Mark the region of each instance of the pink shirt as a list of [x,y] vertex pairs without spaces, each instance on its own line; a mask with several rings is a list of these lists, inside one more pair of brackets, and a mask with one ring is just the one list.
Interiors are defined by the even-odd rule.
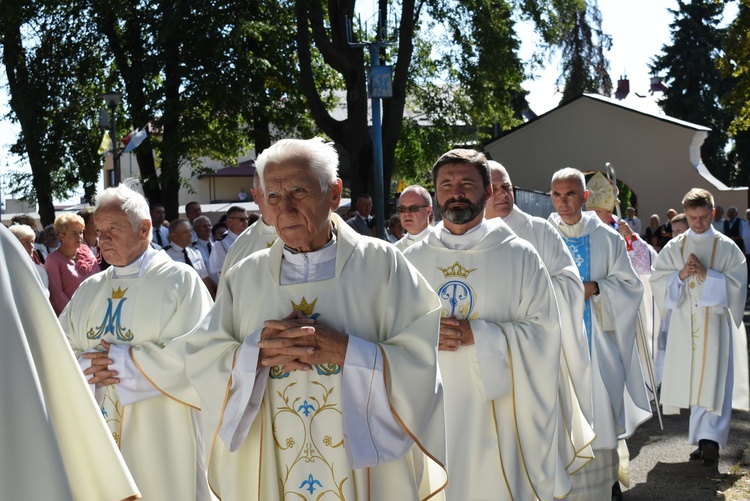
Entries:
[[58,249],[49,254],[45,262],[44,266],[49,278],[50,301],[57,315],[59,316],[80,284],[88,277],[100,271],[96,258],[87,245],[81,244],[78,249],[75,261],[67,258]]

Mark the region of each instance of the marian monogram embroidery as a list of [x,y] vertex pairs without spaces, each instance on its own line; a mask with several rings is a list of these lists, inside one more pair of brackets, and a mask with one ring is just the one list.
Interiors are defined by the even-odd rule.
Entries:
[[[117,290],[112,290],[111,298],[107,299],[108,307],[101,325],[95,328],[91,328],[87,333],[87,338],[92,340],[98,339],[107,334],[114,334],[119,341],[124,341],[128,342],[133,340],[134,336],[130,329],[121,325],[121,312],[123,304],[127,299],[125,295],[128,289],[122,290],[119,286]],[[115,299],[117,302],[115,306]]]
[[437,267],[449,280],[441,285],[437,290],[437,294],[444,306],[441,311],[441,317],[449,317],[454,316],[459,319],[472,320],[479,318],[479,313],[475,311],[477,299],[474,289],[465,281],[469,274],[477,269],[466,269],[458,262],[446,268]]

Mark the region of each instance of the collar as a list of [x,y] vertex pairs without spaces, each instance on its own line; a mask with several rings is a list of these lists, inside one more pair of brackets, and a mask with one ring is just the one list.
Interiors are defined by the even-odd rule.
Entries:
[[334,231],[332,235],[332,239],[323,247],[314,251],[304,253],[295,251],[285,246],[283,248],[283,255],[284,259],[294,265],[304,265],[306,264],[315,265],[327,262],[336,258],[337,241],[336,232]]
[[445,226],[441,224],[441,229],[437,233],[438,237],[443,243],[443,244],[452,249],[465,249],[473,247],[477,243],[487,234],[488,228],[486,220],[483,218],[479,224],[472,228],[462,235],[453,235]]
[[688,236],[698,238],[711,238],[715,237],[718,233],[712,225],[709,225],[709,228],[704,232],[700,234],[695,233],[692,229],[689,229],[684,233]]
[[408,240],[415,241],[419,241],[426,237],[428,233],[433,229],[430,225],[427,225],[422,231],[414,235],[407,233],[406,237]]
[[122,267],[112,266],[114,278],[138,278],[143,277],[148,266],[151,260],[159,251],[157,251],[150,246],[148,246],[145,252],[130,263]]

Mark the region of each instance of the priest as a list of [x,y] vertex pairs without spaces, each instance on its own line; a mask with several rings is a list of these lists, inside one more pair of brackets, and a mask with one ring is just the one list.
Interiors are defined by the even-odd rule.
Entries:
[[[276,142],[258,157],[256,164],[265,196],[267,222],[278,231],[279,238],[270,248],[255,252],[228,270],[215,306],[196,330],[184,337],[188,375],[200,395],[211,449],[209,479],[212,490],[224,501],[316,499],[327,494],[337,499],[385,501],[421,499],[445,487],[445,447],[443,399],[437,363],[439,301],[421,276],[390,243],[361,236],[333,213],[341,201],[342,182],[337,176],[338,156],[334,147],[319,140],[290,140]],[[418,485],[425,470],[436,487],[420,493]],[[413,462],[414,457],[427,460],[424,466]]]
[[558,450],[558,388],[561,347],[558,311],[551,282],[539,256],[529,243],[519,238],[500,219],[484,220],[485,201],[493,194],[489,170],[485,156],[473,150],[451,150],[440,157],[432,169],[438,205],[443,221],[424,239],[406,249],[405,255],[434,288],[441,303],[439,362],[445,390],[449,481],[445,495],[446,501],[499,500],[550,500],[557,494],[564,496],[570,487]]
[[562,343],[560,399],[561,405],[559,439],[561,456],[568,472],[572,474],[578,471],[593,458],[591,443],[594,439],[591,367],[588,351],[588,345],[583,327],[583,313],[584,291],[575,262],[559,234],[551,223],[544,219],[528,215],[515,205],[514,191],[511,179],[505,167],[498,162],[488,161],[491,173],[493,193],[486,204],[485,215],[486,219],[501,218],[520,237],[532,244],[539,254],[552,280],[560,319],[559,329]]
[[3,320],[3,348],[0,352],[0,393],[3,403],[0,413],[0,484],[3,498],[12,500],[107,501],[131,500],[139,498],[138,490],[106,426],[62,331],[32,262],[17,240],[4,226],[0,225],[0,316]]
[[747,290],[747,274],[744,254],[730,238],[715,230],[711,223],[714,212],[713,195],[706,190],[696,188],[689,191],[682,200],[689,228],[687,232],[671,239],[658,256],[651,281],[657,303],[670,313],[666,344],[661,399],[664,405],[690,409],[689,442],[699,447],[689,457],[709,466],[716,465],[721,447],[726,447],[733,408],[748,410],[748,369],[747,344],[743,322]]
[[[590,193],[586,188],[584,174],[575,169],[565,168],[554,173],[551,184],[551,199],[557,212],[550,215],[549,220],[561,234],[573,257],[584,285],[584,320],[592,369],[592,387],[594,406],[594,429],[597,435],[593,445],[595,459],[572,477],[573,489],[570,500],[600,501],[607,499],[622,499],[619,477],[618,439],[628,438],[639,425],[652,416],[636,345],[636,322],[643,291],[642,285],[629,260],[624,240],[614,229],[603,223],[593,211],[583,212],[582,207],[589,199]],[[593,200],[595,207],[611,207],[609,201]],[[614,198],[613,191],[601,191],[602,196]]]
[[209,500],[200,431],[199,401],[186,376],[183,360],[166,349],[174,339],[190,331],[208,311],[212,303],[209,293],[197,273],[185,263],[173,261],[166,253],[150,248],[151,222],[145,198],[128,186],[135,180],[127,180],[122,184],[105,190],[97,196],[94,220],[104,257],[112,266],[82,283],[61,316],[60,321],[112,433],[145,499]]

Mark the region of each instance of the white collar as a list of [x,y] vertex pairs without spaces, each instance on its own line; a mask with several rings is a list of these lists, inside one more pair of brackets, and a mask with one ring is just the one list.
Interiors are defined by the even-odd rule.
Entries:
[[482,239],[487,234],[488,230],[486,219],[482,218],[481,222],[476,226],[472,228],[462,235],[457,235],[453,234],[442,224],[441,230],[437,233],[439,238],[446,247],[453,249],[467,249],[472,247]]
[[688,229],[685,234],[692,237],[699,238],[711,238],[715,237],[718,233],[713,226],[714,225],[709,225],[708,229],[704,232],[700,234],[695,233],[692,229]]
[[335,259],[336,255],[337,240],[335,231],[332,234],[332,239],[323,247],[314,251],[305,253],[301,252],[297,252],[284,246],[283,251],[283,256],[285,260],[294,265],[305,265],[306,263],[310,265],[315,265],[327,262]]
[[148,246],[145,252],[130,263],[122,267],[112,266],[113,270],[114,278],[138,278],[143,277],[148,266],[152,258],[159,252],[150,246]]

